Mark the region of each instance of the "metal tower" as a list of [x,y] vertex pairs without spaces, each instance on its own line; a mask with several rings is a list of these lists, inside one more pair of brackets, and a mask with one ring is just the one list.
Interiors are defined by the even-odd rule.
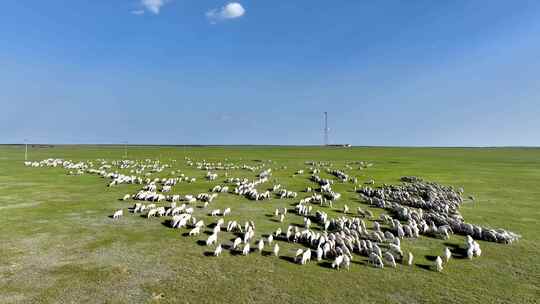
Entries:
[[324,112],[324,145],[327,146],[328,146],[329,142],[328,142],[329,140],[328,135],[329,131],[328,124],[328,113],[326,112]]

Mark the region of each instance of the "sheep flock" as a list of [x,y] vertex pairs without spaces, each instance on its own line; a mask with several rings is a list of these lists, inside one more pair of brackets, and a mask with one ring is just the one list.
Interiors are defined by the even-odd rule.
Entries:
[[[339,167],[329,162],[306,161],[293,175],[295,179],[304,178],[310,185],[301,190],[290,189],[273,178],[273,171],[288,169],[271,161],[260,161],[255,165],[225,160],[221,162],[197,161],[186,156],[183,167],[202,172],[196,176],[187,176],[177,165],[176,159],[165,162],[153,159],[137,160],[111,160],[100,159],[77,162],[61,159],[47,159],[40,161],[25,161],[25,166],[36,168],[62,167],[70,176],[93,175],[106,179],[108,187],[119,187],[123,184],[139,184],[139,190],[118,198],[123,207],[111,211],[111,221],[121,221],[124,214],[139,215],[141,219],[164,218],[170,229],[180,229],[187,238],[202,237],[204,231],[209,235],[200,241],[210,248],[213,256],[218,257],[227,250],[238,255],[262,254],[266,247],[269,256],[289,255],[292,262],[302,266],[316,260],[320,264],[336,269],[350,269],[352,261],[362,256],[367,258],[368,265],[377,268],[397,268],[399,263],[405,267],[414,265],[414,252],[402,250],[402,242],[422,237],[446,240],[454,233],[466,237],[462,249],[469,260],[482,256],[480,241],[510,244],[520,239],[518,234],[502,229],[495,229],[467,222],[460,213],[460,205],[473,201],[475,197],[463,198],[464,190],[427,181],[415,176],[401,176],[401,183],[392,185],[376,185],[373,179],[360,183],[359,177],[349,174],[353,169],[368,170],[374,164],[362,161],[355,161]],[[232,220],[235,207],[217,208],[212,207],[216,200],[227,200],[227,196],[237,196],[248,204],[280,204],[267,220],[276,224],[273,231],[259,231],[253,219]],[[440,272],[447,268],[456,248],[441,247],[439,256],[434,257],[431,270]],[[353,201],[341,202],[342,208],[334,208],[334,203],[344,198],[335,188],[336,184],[344,185],[359,198]],[[209,191],[198,193],[181,193],[183,184],[204,184]],[[294,253],[280,251],[280,243],[288,243],[298,248]],[[287,217],[297,217],[303,224],[282,226]],[[232,233],[236,237],[231,241],[225,233]],[[127,209],[126,202],[132,204]]]

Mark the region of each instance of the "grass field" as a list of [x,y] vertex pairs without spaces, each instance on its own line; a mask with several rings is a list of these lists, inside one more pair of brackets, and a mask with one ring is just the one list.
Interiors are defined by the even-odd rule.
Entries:
[[[300,245],[280,242],[282,258],[252,253],[248,257],[232,255],[227,251],[219,258],[204,255],[211,249],[196,242],[208,236],[184,237],[185,229],[176,230],[164,226],[164,218],[147,219],[126,212],[133,201],[118,201],[124,194],[137,192],[139,185],[123,185],[107,188],[107,180],[94,175],[70,176],[61,168],[28,168],[23,165],[24,150],[23,146],[0,146],[0,303],[133,303],[158,301],[164,303],[421,303],[538,303],[540,295],[540,148],[353,148],[349,149],[306,147],[129,147],[129,159],[159,159],[165,163],[177,158],[176,169],[199,180],[194,184],[180,183],[172,189],[179,194],[207,192],[214,185],[223,183],[223,174],[214,183],[204,180],[205,171],[185,166],[184,155],[194,160],[223,161],[256,165],[258,160],[272,159],[275,178],[289,190],[300,191],[311,184],[308,174],[291,177],[297,169],[306,169],[305,160],[328,160],[341,169],[348,161],[369,161],[375,165],[365,170],[347,170],[362,181],[373,178],[377,183],[398,183],[402,175],[414,175],[444,184],[465,187],[465,196],[474,195],[477,202],[463,204],[461,212],[466,221],[496,228],[505,228],[523,236],[519,242],[510,245],[482,242],[483,256],[473,260],[453,259],[441,274],[426,268],[434,263],[427,257],[441,254],[445,246],[464,244],[464,237],[454,235],[447,241],[425,237],[403,241],[402,247],[415,255],[415,266],[378,269],[365,265],[366,257],[356,256],[349,271],[331,269],[312,262],[302,267],[289,260]],[[289,223],[302,224],[302,218],[291,213],[282,225],[270,216],[276,207],[291,207],[298,199],[253,202],[232,194],[221,194],[213,204],[217,208],[232,207],[232,218],[243,221],[251,219],[257,224],[255,240],[262,234],[273,232],[279,225],[285,229]],[[122,159],[123,147],[87,146],[58,146],[49,148],[30,148],[29,159],[38,160],[53,157],[73,160]],[[354,210],[357,206],[368,207],[359,201],[350,184],[338,184],[334,188],[344,196],[334,204],[334,210],[324,209],[332,216],[337,216],[345,202]],[[233,176],[254,178],[257,172],[239,170],[228,173]],[[124,218],[115,221],[108,217],[117,208],[125,208]],[[211,219],[203,215],[203,209],[197,209],[195,215],[209,223]],[[223,232],[220,242],[228,243],[233,235]],[[153,176],[169,176],[166,171]],[[380,209],[370,209],[378,216]]]

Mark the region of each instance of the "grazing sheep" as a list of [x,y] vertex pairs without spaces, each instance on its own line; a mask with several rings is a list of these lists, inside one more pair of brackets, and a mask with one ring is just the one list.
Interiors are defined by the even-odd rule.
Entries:
[[301,261],[302,256],[304,252],[302,249],[297,249],[295,256],[295,262],[297,262],[297,263]]
[[385,260],[392,268],[396,268],[396,264],[394,256],[389,252],[385,252],[383,256]]
[[219,209],[216,209],[212,210],[210,215],[213,216],[219,216],[221,212],[221,210]]
[[439,272],[441,272],[443,269],[442,263],[443,264],[442,260],[438,255],[437,258],[435,260],[436,271]]
[[189,236],[193,236],[201,234],[200,233],[200,227],[196,227],[194,228],[189,232]]
[[126,194],[123,198],[124,201],[128,200],[131,196],[128,194]]
[[225,216],[230,215],[231,211],[231,210],[230,208],[226,208],[223,212],[222,216]]
[[451,258],[451,254],[452,255],[450,250],[447,246],[444,250],[443,254],[443,258],[445,263],[448,263]]
[[250,253],[250,244],[248,243],[247,242],[244,246],[242,253],[245,257],[246,256]]
[[349,207],[346,205],[344,205],[343,209],[343,213],[347,214],[349,211]]
[[414,257],[412,253],[410,252],[408,252],[408,256],[407,265],[410,266],[414,263],[413,262]]
[[216,248],[214,252],[214,256],[216,256],[216,257],[220,255],[222,251],[222,247],[220,243]]
[[280,216],[280,222],[283,222],[285,217],[284,213],[283,215],[282,213]]
[[310,249],[306,249],[302,254],[301,265],[304,265],[311,260],[311,251]]
[[237,248],[241,243],[242,241],[240,237],[238,237],[234,240],[232,248],[234,249],[238,249]]
[[264,243],[263,239],[260,239],[258,243],[258,249],[261,253],[264,248]]
[[206,245],[209,246],[217,242],[217,234],[213,234],[209,236],[206,242]]
[[368,263],[372,264],[377,268],[384,268],[384,264],[380,256],[374,252],[373,252],[369,255],[368,262]]
[[274,246],[273,252],[276,257],[278,256],[280,248],[278,244],[276,243]]
[[340,267],[343,262],[344,258],[344,256],[342,255],[338,255],[340,256],[337,256],[332,264],[332,268],[337,268],[339,270]]
[[271,245],[273,241],[273,235],[270,234],[267,238],[267,241],[269,245]]
[[475,241],[474,241],[472,245],[473,249],[473,255],[477,257],[481,256],[481,249],[479,244]]
[[347,255],[344,255],[343,258],[343,265],[348,271],[350,268],[351,258]]
[[123,211],[122,209],[120,210],[115,211],[113,215],[113,219],[117,219],[121,217],[122,215],[123,217]]
[[322,248],[319,246],[317,249],[316,253],[317,259],[317,261],[320,261],[318,262],[322,261],[323,256],[324,252]]

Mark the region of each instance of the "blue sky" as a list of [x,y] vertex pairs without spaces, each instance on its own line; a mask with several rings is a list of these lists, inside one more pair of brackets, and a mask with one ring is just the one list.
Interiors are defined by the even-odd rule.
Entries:
[[243,0],[236,3],[210,0],[20,1],[3,1],[0,20],[0,143],[17,143],[26,138],[32,142],[65,143],[116,143],[121,142],[159,144],[320,144],[322,140],[322,111],[329,111],[330,142],[360,145],[424,145],[445,146],[540,145],[540,1],[340,1]]

